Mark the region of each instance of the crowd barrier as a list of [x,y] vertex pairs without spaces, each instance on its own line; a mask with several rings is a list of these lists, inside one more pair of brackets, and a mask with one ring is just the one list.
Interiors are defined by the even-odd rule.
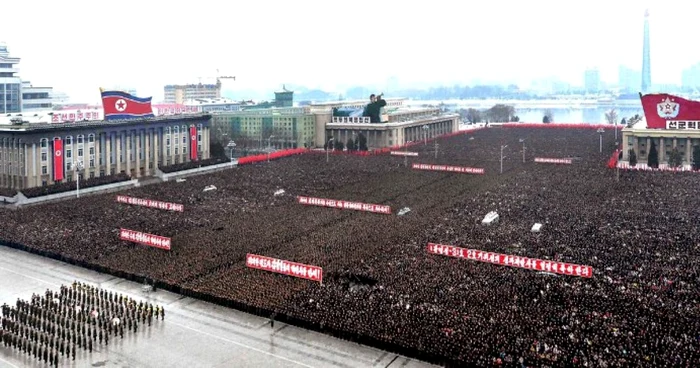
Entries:
[[238,160],[238,165],[252,164],[269,160],[273,160],[281,158],[290,156],[303,154],[309,152],[309,150],[305,148],[299,148],[295,149],[291,149],[275,151],[268,154],[259,154],[257,155],[240,157]]
[[598,124],[576,123],[567,124],[565,123],[505,123],[500,126],[506,128],[544,128],[573,129],[597,129],[601,128],[606,129],[616,129],[621,130],[626,126],[619,124],[615,125],[609,124]]
[[[228,298],[220,297],[151,278],[145,275],[139,275],[91,263],[87,261],[70,258],[56,252],[35,249],[19,243],[0,240],[0,245],[60,261],[66,263],[124,279],[141,284],[150,281],[154,283],[157,289],[163,289],[173,293],[234,309],[264,318],[269,318],[274,315],[275,321],[326,334],[345,340],[373,347],[397,354],[442,366],[459,366],[459,362],[433,354],[419,351],[413,348],[408,348],[396,343],[382,340],[356,332],[327,327],[323,323],[308,321],[275,311],[248,304]],[[245,254],[239,258],[242,263],[246,263]]]

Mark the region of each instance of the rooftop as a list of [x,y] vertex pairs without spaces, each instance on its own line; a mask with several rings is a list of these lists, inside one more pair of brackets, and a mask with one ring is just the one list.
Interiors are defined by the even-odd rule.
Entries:
[[218,98],[214,99],[193,99],[185,101],[185,105],[202,105],[223,104],[233,104],[244,105],[248,102],[244,101],[237,101],[225,98]]
[[210,119],[212,115],[204,113],[197,114],[179,115],[175,116],[169,115],[138,119],[104,120],[98,120],[82,121],[59,123],[50,123],[42,122],[34,123],[24,122],[20,124],[8,124],[0,125],[0,131],[5,132],[11,131],[18,132],[33,132],[50,131],[58,129],[72,129],[98,127],[126,126],[147,123],[151,123],[175,121],[188,121],[206,119]]

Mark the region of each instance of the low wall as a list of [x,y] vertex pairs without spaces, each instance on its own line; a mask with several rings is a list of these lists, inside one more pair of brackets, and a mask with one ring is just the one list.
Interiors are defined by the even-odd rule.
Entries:
[[667,164],[659,164],[659,168],[654,168],[650,167],[645,163],[638,163],[634,166],[630,166],[628,161],[619,161],[616,166],[623,170],[636,171],[657,171],[680,172],[687,172],[700,173],[700,170],[693,170],[692,165],[683,165],[674,169]]
[[158,169],[156,176],[160,178],[164,181],[167,181],[174,178],[179,178],[202,174],[204,173],[221,171],[224,170],[229,169],[238,165],[237,159],[232,163],[230,162],[206,166],[191,169],[168,173],[164,173]]
[[621,130],[627,126],[620,124],[615,125],[609,124],[598,124],[574,123],[570,124],[560,123],[503,123],[498,125],[504,128],[533,128],[566,129],[597,129],[601,128],[606,129],[616,129]]
[[[20,206],[56,200],[76,196],[76,191],[72,190],[65,192],[57,193],[39,197],[29,198],[24,197],[24,195],[18,194],[16,204]],[[81,196],[83,194],[121,189],[131,186],[139,186],[137,179],[125,181],[104,185],[80,189]]]
[[276,151],[269,154],[262,154],[251,156],[246,156],[238,158],[238,165],[254,164],[260,162],[265,162],[269,159],[270,160],[275,160],[280,158],[303,154],[310,152],[310,150],[305,148],[299,148],[295,149],[291,149]]

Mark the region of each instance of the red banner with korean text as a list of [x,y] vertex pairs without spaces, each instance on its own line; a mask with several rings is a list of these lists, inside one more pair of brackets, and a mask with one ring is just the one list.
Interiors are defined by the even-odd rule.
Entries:
[[191,161],[196,161],[198,158],[198,139],[197,130],[196,126],[192,125],[190,128],[190,157]]
[[462,248],[454,246],[428,243],[427,249],[428,253],[433,254],[466,259],[505,266],[514,267],[544,272],[554,273],[564,275],[591,278],[594,269],[590,266],[582,265],[531,258],[483,251],[479,250]]
[[184,205],[175,203],[165,202],[154,200],[137,198],[121,195],[117,195],[115,200],[119,203],[122,203],[164,210],[180,212],[184,212]]
[[171,250],[171,239],[169,238],[151,234],[141,232],[122,228],[120,231],[119,236],[121,240],[133,242],[157,248],[165,250]]
[[395,156],[410,156],[414,157],[419,155],[419,153],[418,152],[402,151],[392,151],[391,150],[390,155]]
[[551,158],[546,158],[536,157],[534,160],[535,163],[543,163],[562,164],[572,164],[572,159]]
[[323,271],[321,267],[297,263],[268,257],[251,254],[247,254],[246,259],[246,263],[247,267],[286,275],[294,277],[301,278],[322,283],[323,275]]
[[386,205],[372,204],[339,200],[328,199],[300,196],[299,196],[297,198],[298,203],[308,205],[341,209],[355,210],[359,211],[383,214],[391,214],[391,207]]
[[59,138],[54,139],[53,146],[53,163],[54,181],[56,182],[60,181],[64,179],[64,163],[63,156],[64,152],[62,140]]
[[667,123],[680,121],[685,122],[689,121],[694,122],[700,121],[700,101],[688,100],[674,95],[666,94],[648,94],[641,96],[641,101],[647,125],[651,129],[668,129]]
[[443,165],[423,164],[414,163],[412,166],[413,169],[420,170],[436,171],[453,172],[471,174],[479,174],[483,175],[486,171],[482,168],[478,168],[466,167]]

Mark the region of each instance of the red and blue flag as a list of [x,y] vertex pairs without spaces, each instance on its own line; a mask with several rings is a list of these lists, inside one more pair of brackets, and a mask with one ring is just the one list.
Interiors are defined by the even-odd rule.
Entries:
[[132,119],[154,117],[154,115],[151,104],[152,97],[144,98],[137,97],[125,92],[119,91],[101,91],[102,100],[105,120]]

